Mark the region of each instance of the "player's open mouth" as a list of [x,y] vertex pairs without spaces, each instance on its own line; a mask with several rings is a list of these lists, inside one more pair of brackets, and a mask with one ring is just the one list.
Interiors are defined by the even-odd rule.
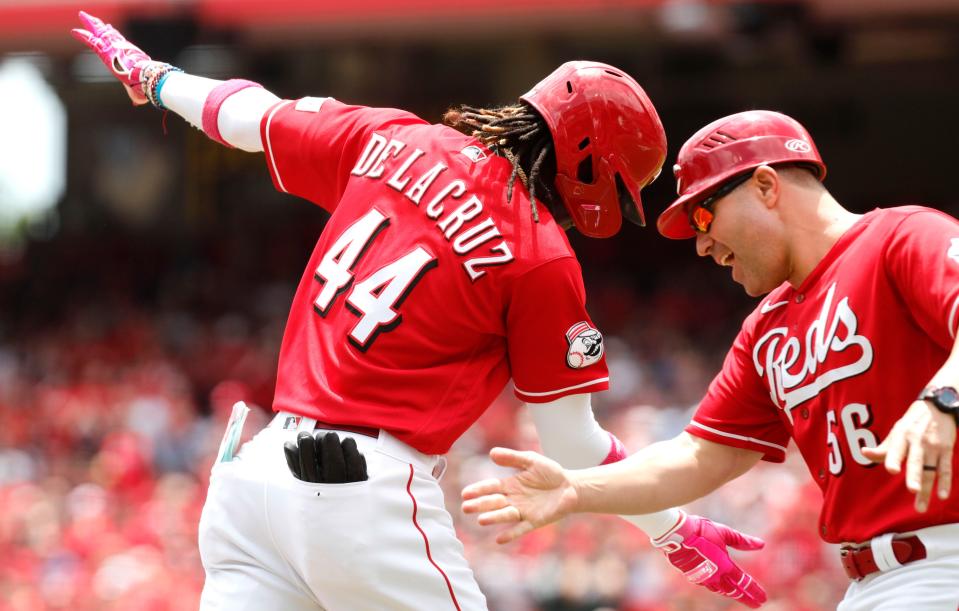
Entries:
[[721,258],[719,262],[721,266],[732,266],[734,258],[734,254],[731,252]]

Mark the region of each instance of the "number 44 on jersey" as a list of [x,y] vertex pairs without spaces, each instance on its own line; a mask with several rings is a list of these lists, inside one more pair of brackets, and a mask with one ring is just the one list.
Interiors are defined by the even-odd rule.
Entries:
[[354,285],[354,268],[372,244],[375,237],[389,226],[389,219],[376,208],[371,208],[366,214],[346,229],[321,259],[314,276],[323,286],[314,303],[314,309],[325,318],[338,296],[352,287],[347,297],[346,308],[360,319],[349,333],[349,341],[361,351],[366,351],[380,333],[394,329],[401,321],[401,315],[397,310],[420,279],[437,264],[436,257],[421,246],[375,271]]

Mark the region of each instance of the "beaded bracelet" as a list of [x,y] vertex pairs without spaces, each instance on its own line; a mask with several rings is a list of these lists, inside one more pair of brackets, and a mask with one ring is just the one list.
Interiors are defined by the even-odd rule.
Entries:
[[169,64],[156,62],[151,64],[144,68],[140,79],[144,94],[155,107],[162,110],[167,110],[160,99],[160,91],[168,75],[173,72],[182,72],[182,69],[173,66]]
[[162,88],[168,76],[174,72],[183,72],[181,69],[171,66],[171,69],[164,71],[155,81],[155,85],[153,89],[153,94],[154,104],[158,109],[166,110],[166,106],[163,104],[160,96]]

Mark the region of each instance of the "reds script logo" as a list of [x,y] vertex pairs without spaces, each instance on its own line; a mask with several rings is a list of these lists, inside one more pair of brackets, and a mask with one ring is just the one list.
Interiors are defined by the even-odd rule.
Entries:
[[[816,396],[824,389],[834,383],[863,373],[869,369],[873,360],[873,349],[867,337],[857,334],[858,320],[849,303],[849,298],[845,297],[833,308],[836,286],[834,282],[828,291],[819,315],[806,330],[804,341],[789,335],[788,326],[771,329],[757,341],[753,351],[753,362],[760,377],[766,378],[772,400],[783,407],[788,419],[792,423],[791,409]],[[841,362],[825,370],[819,370],[831,353],[839,355],[832,362]],[[850,357],[856,358],[850,363]]]
[[593,328],[584,320],[571,326],[566,333],[566,338],[569,344],[566,360],[568,366],[572,368],[582,368],[593,364],[600,360],[604,352],[602,335],[597,329]]

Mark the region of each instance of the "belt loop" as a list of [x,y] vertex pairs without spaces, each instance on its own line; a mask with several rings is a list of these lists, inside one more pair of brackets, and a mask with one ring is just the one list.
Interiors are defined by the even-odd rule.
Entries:
[[896,557],[892,547],[892,543],[894,535],[890,533],[875,537],[870,541],[870,545],[876,564],[880,571],[884,572],[903,566]]
[[861,581],[864,577],[863,571],[859,565],[856,550],[855,548],[850,548],[846,550],[846,559],[850,566],[851,570],[847,570],[847,574],[857,581]]
[[440,481],[445,473],[447,468],[447,461],[445,456],[436,456],[436,462],[432,470],[432,474],[434,478],[438,481]]

